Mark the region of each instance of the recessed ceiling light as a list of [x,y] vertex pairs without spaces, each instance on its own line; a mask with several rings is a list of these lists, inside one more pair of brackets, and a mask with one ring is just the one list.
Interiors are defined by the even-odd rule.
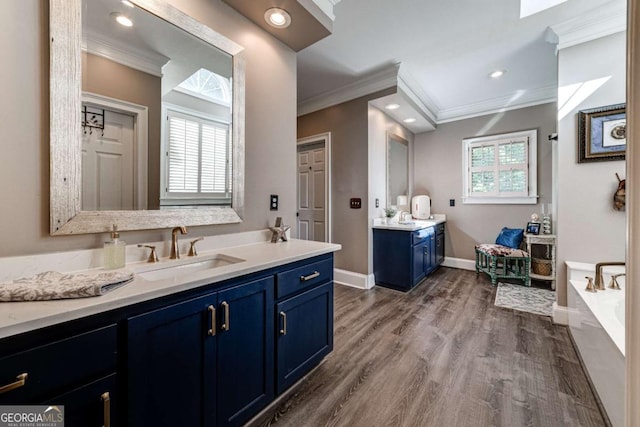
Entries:
[[132,27],[133,25],[133,21],[124,15],[118,12],[114,12],[110,14],[118,23],[126,27]]
[[416,119],[414,118],[406,118],[408,119],[404,119],[403,122],[408,123],[412,123],[416,121]]
[[491,72],[489,76],[494,79],[496,79],[501,77],[507,72],[504,70],[497,70],[495,71]]
[[392,103],[385,106],[385,108],[389,110],[395,110],[400,108],[400,105],[395,103]]
[[286,11],[282,9],[278,8],[271,8],[265,11],[264,17],[267,23],[273,27],[278,28],[287,28],[291,23],[291,18],[290,14]]
[[134,4],[127,0],[122,0],[121,3],[129,7],[134,8],[135,6]]

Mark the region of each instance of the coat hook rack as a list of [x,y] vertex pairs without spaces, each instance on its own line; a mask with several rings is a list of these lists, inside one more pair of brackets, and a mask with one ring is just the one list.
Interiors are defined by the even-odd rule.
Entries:
[[92,109],[96,111],[88,111],[87,106],[83,106],[81,113],[82,113],[82,122],[83,132],[86,136],[88,130],[90,135],[92,135],[93,129],[101,129],[101,136],[104,137],[104,123],[105,109]]

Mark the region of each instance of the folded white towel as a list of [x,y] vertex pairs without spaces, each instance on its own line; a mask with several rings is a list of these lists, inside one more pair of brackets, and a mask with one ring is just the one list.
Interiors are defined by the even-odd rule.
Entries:
[[31,277],[16,279],[10,282],[0,283],[0,301],[34,301],[78,298],[98,296],[126,283],[133,279],[133,273],[129,272],[117,271],[94,273],[81,273],[65,274],[53,271],[47,271]]

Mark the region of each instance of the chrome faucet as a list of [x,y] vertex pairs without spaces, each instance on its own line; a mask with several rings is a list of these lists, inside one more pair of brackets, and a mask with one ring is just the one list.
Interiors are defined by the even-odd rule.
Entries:
[[179,232],[182,234],[187,234],[187,228],[184,226],[179,226],[181,227],[176,227],[172,229],[172,241],[171,248],[170,259],[179,259],[180,257],[178,243],[177,233]]
[[626,262],[601,262],[596,264],[595,271],[595,290],[604,290],[606,289],[603,282],[602,273],[602,267],[607,266],[624,266]]

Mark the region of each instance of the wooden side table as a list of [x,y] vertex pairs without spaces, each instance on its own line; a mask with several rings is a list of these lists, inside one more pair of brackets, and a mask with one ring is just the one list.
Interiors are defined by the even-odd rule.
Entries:
[[[551,234],[543,234],[537,235],[524,233],[527,251],[531,256],[532,252],[532,245],[546,245],[546,259],[551,261],[551,276],[530,273],[530,279],[549,281],[551,285],[552,290],[555,290],[556,286],[556,236]],[[532,264],[533,262],[533,256],[532,258]]]

